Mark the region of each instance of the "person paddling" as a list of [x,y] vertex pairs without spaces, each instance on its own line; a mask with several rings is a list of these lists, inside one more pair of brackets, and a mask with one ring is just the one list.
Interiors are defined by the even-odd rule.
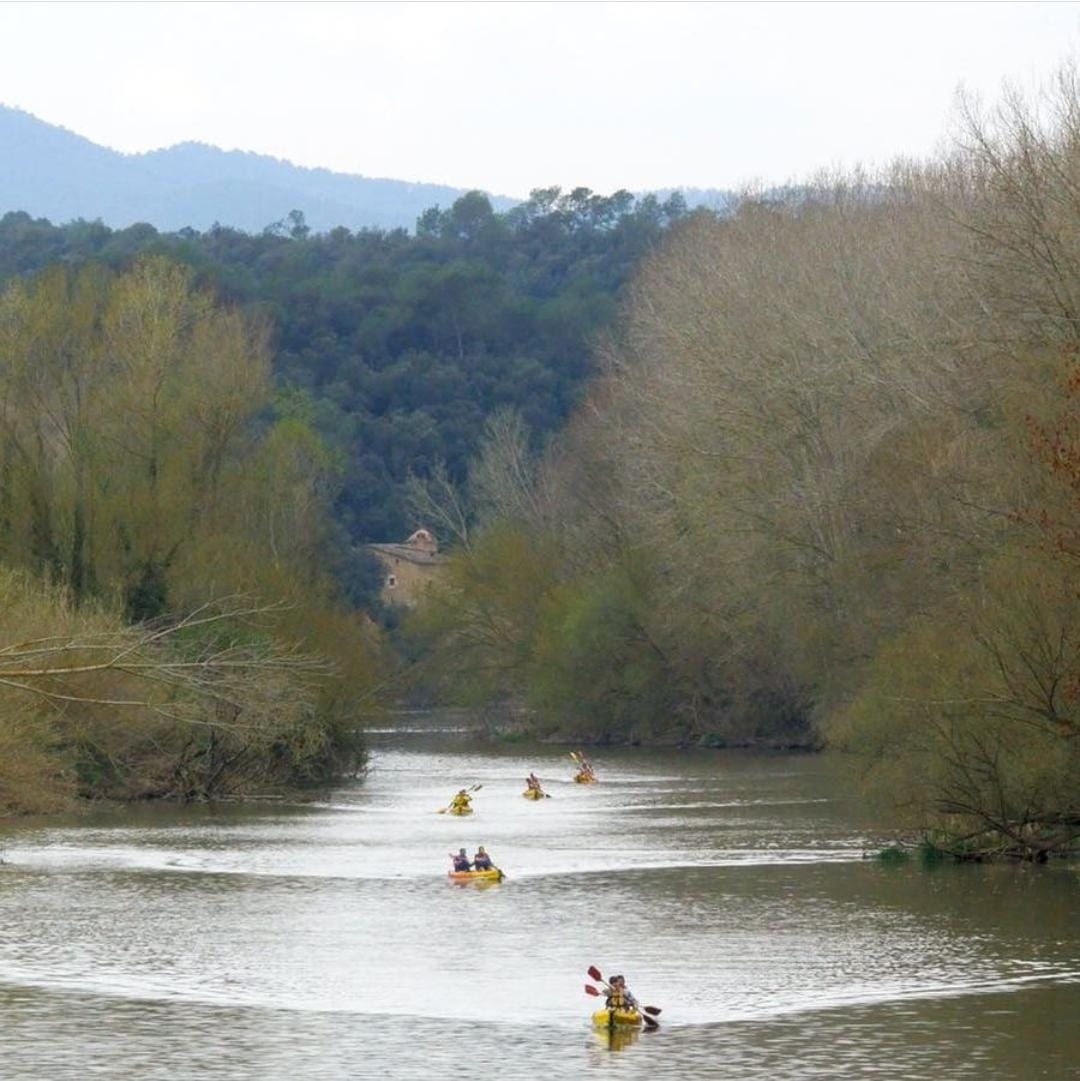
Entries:
[[450,853],[450,857],[453,862],[453,872],[467,872],[471,870],[472,866],[467,856],[466,848],[460,848],[457,854]]
[[464,812],[471,809],[471,796],[466,789],[461,789],[452,799],[450,805],[451,811],[458,812]]
[[596,776],[593,767],[584,756],[579,752],[574,756],[575,760],[578,764],[578,772],[577,779],[582,781],[591,782],[596,780]]
[[490,856],[481,844],[478,848],[473,860],[473,866],[475,870],[490,870],[495,867]]
[[615,975],[610,978],[607,990],[606,1005],[609,1009],[641,1011],[637,1001],[627,988],[624,975]]
[[536,776],[534,772],[531,772],[526,779],[527,788],[531,791],[542,792],[540,781]]

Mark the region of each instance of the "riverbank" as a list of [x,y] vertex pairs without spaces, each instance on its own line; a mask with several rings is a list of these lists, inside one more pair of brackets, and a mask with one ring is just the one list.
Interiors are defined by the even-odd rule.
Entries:
[[706,732],[690,736],[683,732],[626,733],[553,722],[538,711],[503,704],[476,708],[450,707],[410,708],[387,711],[390,717],[438,716],[491,740],[510,744],[531,741],[545,745],[572,748],[632,748],[687,751],[702,750],[734,750],[765,753],[817,753],[824,750],[824,741],[815,733],[808,731],[767,736],[728,735],[718,732]]

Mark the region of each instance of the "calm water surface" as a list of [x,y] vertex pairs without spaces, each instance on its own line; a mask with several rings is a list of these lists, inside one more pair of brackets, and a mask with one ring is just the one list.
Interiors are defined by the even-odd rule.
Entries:
[[[887,867],[860,857],[881,840],[842,793],[833,764],[822,759],[629,751],[596,754],[600,786],[569,784],[573,766],[563,751],[532,746],[490,747],[416,717],[375,737],[371,776],[315,805],[136,810],[74,821],[0,826],[0,1079],[102,1078],[149,1079],[527,1078],[938,1079],[1080,1079],[1080,875],[1071,868]],[[585,968],[624,972],[641,1000],[662,1007],[661,1028],[613,1045],[590,1028]],[[455,887],[444,878],[449,850],[484,843],[509,876],[492,888]],[[436,814],[457,787],[480,782],[472,819]],[[520,798],[528,770],[538,772],[553,798],[535,804]]]

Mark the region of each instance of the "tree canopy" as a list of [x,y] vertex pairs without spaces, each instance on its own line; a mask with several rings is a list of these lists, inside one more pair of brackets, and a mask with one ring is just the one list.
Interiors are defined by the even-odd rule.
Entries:
[[567,420],[592,372],[594,344],[614,322],[623,288],[671,225],[686,216],[686,206],[677,194],[666,199],[553,188],[534,192],[528,201],[499,214],[482,193],[468,193],[447,209],[433,208],[420,217],[415,236],[402,230],[310,233],[299,210],[257,236],[224,227],[167,234],[142,224],[114,231],[97,222],[76,221],[59,227],[16,211],[0,218],[0,280],[33,273],[47,266],[97,264],[124,270],[142,255],[157,254],[193,268],[196,284],[210,286],[223,301],[255,313],[271,327],[272,369],[277,388],[304,392],[310,399],[309,422],[341,457],[344,472],[334,511],[351,543],[402,537],[412,528],[404,488],[410,475],[428,477],[441,465],[456,482],[462,480],[488,415],[508,407],[520,413],[538,445]]
[[195,286],[191,270],[155,255],[116,275],[97,263],[11,281],[0,294],[0,646],[1,747],[0,806],[37,806],[65,793],[195,797],[329,778],[360,749],[356,734],[379,673],[378,641],[368,620],[344,606],[329,574],[337,535],[330,513],[341,470],[334,454],[286,401],[271,415],[272,388],[266,325]]
[[414,624],[450,688],[508,694],[533,705],[538,722],[585,738],[843,747],[856,755],[873,790],[890,798],[933,845],[973,859],[1000,853],[1031,860],[1075,849],[1080,838],[1080,597],[1075,584],[1078,552],[1080,285],[1080,81],[1067,69],[1042,102],[1009,96],[995,114],[966,116],[967,141],[942,160],[824,178],[793,191],[746,199],[726,218],[698,217],[672,232],[635,278],[618,325],[601,347],[600,374],[560,435],[537,462],[498,475],[517,478],[492,520],[473,531],[444,586]]

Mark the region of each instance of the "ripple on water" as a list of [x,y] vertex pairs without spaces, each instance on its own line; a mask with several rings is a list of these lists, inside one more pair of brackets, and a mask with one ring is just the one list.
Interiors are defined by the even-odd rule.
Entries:
[[[370,779],[316,805],[133,812],[57,828],[8,831],[0,887],[0,1059],[3,1078],[126,1077],[268,1078],[425,1077],[575,1078],[595,1070],[626,1078],[831,1078],[1061,1080],[1079,1059],[1080,954],[1074,932],[1080,909],[1074,876],[1044,868],[1030,875],[987,868],[890,868],[858,858],[875,834],[836,794],[829,768],[820,761],[680,756],[617,756],[597,762],[608,782],[592,788],[552,783],[553,799],[535,805],[519,798],[523,775],[567,773],[562,757],[544,748],[453,751],[451,733],[429,755],[420,732],[376,760]],[[612,1046],[586,1024],[592,1004],[582,987],[587,965],[626,971],[641,998],[663,1007],[662,1029]],[[454,888],[446,882],[447,851],[484,842],[510,876],[492,889]],[[481,783],[473,819],[451,821],[435,812],[466,777]]]

